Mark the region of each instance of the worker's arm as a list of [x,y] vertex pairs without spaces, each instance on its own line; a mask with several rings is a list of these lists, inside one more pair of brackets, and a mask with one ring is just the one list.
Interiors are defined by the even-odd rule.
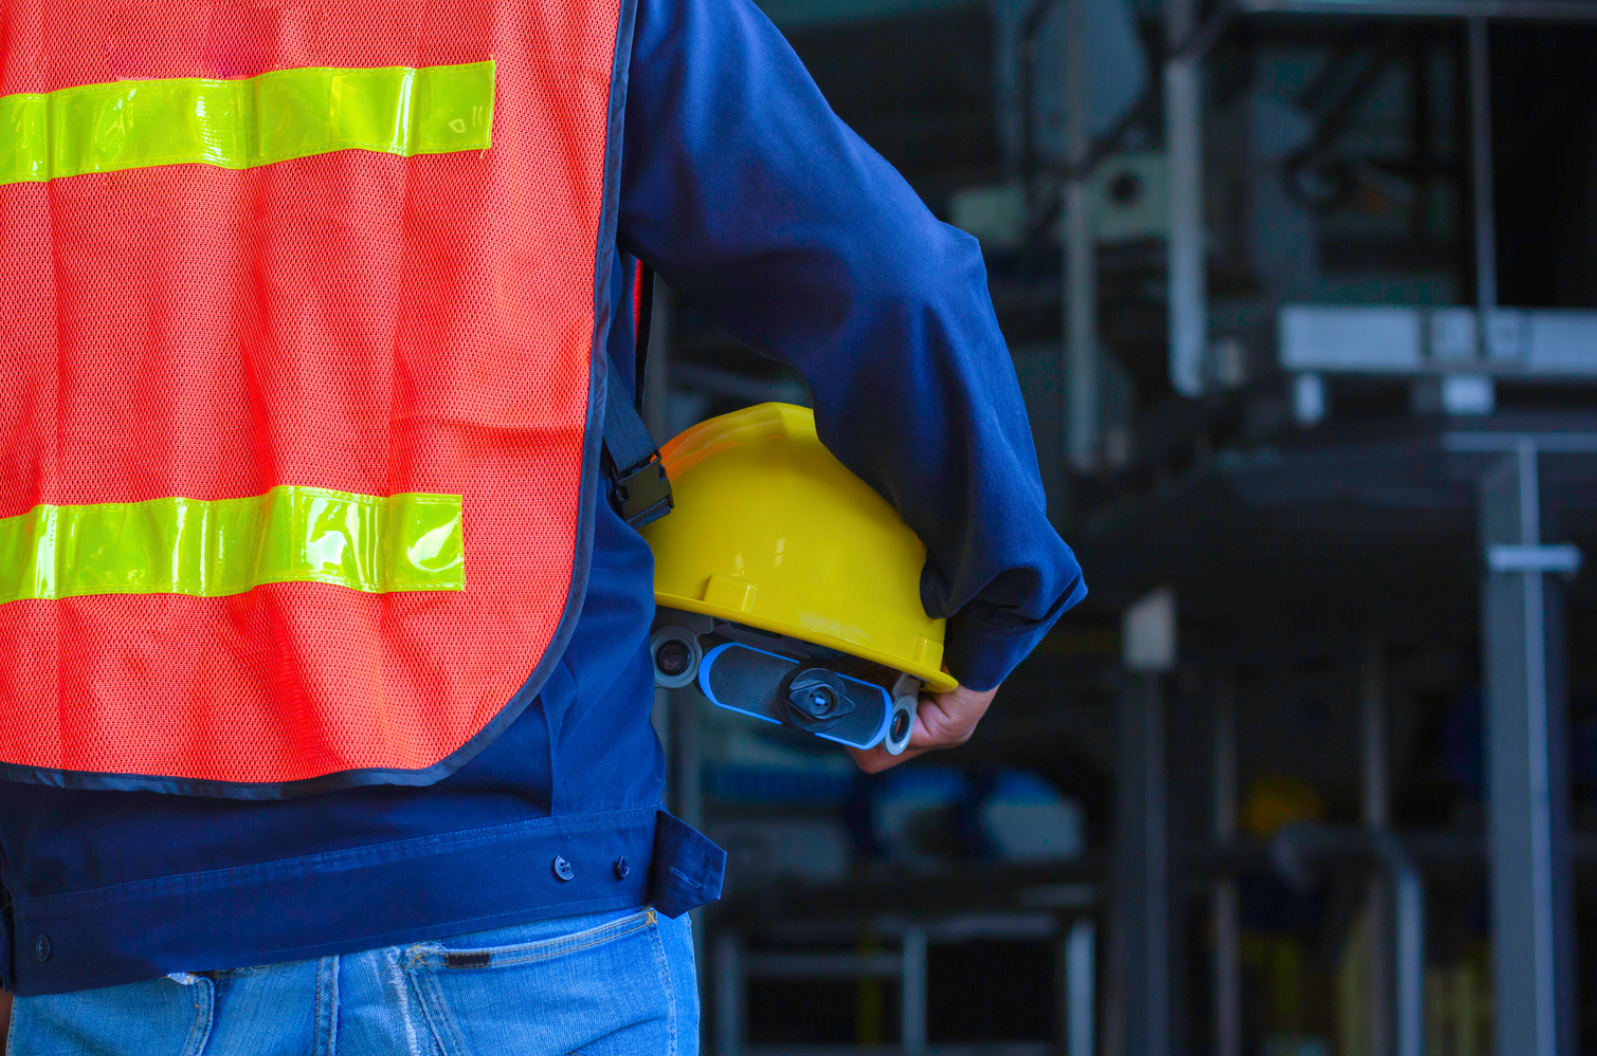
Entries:
[[641,0],[627,101],[619,239],[623,248],[652,264],[694,307],[750,345],[796,366],[811,384],[820,436],[831,452],[893,503],[929,548],[920,592],[930,615],[951,617],[944,659],[970,693],[949,702],[956,713],[934,745],[938,717],[923,705],[920,747],[940,747],[967,738],[995,688],[1063,612],[1086,594],[1078,564],[1050,524],[1020,390],[988,296],[984,266],[976,240],[937,221],[895,170],[837,119],[782,36],[748,0]]

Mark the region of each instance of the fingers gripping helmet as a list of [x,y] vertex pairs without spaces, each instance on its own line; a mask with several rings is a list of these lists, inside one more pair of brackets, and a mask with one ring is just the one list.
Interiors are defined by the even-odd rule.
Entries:
[[651,645],[657,684],[672,688],[695,684],[714,705],[780,723],[865,749],[882,743],[896,755],[908,743],[921,686],[940,693],[958,685],[941,667],[945,622],[925,615],[918,589],[926,548],[890,505],[833,457],[819,441],[810,409],[770,402],[703,422],[678,435],[660,452],[676,499],[674,513],[642,529],[654,553],[657,614]]

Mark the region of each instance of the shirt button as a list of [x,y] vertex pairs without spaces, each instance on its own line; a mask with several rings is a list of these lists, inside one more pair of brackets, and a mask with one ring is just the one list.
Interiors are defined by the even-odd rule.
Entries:
[[47,934],[40,934],[37,939],[35,945],[35,954],[38,961],[43,962],[50,960],[53,952],[52,942]]
[[562,856],[557,856],[553,859],[552,866],[553,871],[557,878],[563,882],[572,880],[574,876],[574,871],[570,863]]
[[617,859],[614,865],[614,872],[617,879],[620,880],[624,879],[630,874],[630,868],[624,856]]

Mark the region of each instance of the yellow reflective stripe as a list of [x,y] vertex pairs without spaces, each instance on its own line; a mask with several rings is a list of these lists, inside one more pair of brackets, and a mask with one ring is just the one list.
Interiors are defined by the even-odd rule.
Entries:
[[142,502],[67,506],[39,505],[26,514],[0,519],[0,603],[108,594],[176,593],[202,597],[237,595],[269,582],[319,582],[371,593],[464,590],[464,559],[461,496],[413,493],[381,497],[311,487],[279,486],[262,496],[220,500],[165,498]]
[[419,68],[306,68],[276,71],[241,80],[178,79],[130,81],[0,97],[0,185],[164,165],[195,163],[240,170],[349,148],[403,155],[485,150],[490,146],[495,70],[492,60],[470,64]]

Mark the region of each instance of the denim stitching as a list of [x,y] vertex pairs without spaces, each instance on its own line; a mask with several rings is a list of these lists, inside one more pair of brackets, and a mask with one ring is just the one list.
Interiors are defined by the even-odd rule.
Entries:
[[428,1025],[436,1051],[449,1056],[469,1056],[465,1043],[442,991],[430,966],[422,964],[402,972],[416,996]]
[[642,922],[637,926],[590,942],[543,951],[538,954],[511,958],[507,957],[494,956],[488,964],[472,968],[452,968],[447,970],[456,971],[468,971],[541,962],[575,953],[607,944],[636,933],[649,926],[647,922]]
[[[195,1018],[184,1044],[184,1056],[200,1056],[208,1045],[214,1017],[214,995],[215,985],[212,980],[200,978],[190,987],[195,1013]],[[202,991],[204,998],[202,1003]]]
[[329,968],[329,990],[328,1015],[326,1039],[327,1045],[325,1056],[336,1056],[340,1006],[339,984],[342,967],[342,959],[335,955],[328,958]]
[[[517,943],[496,947],[446,947],[434,944],[425,944],[412,948],[417,951],[418,958],[433,963],[433,958],[446,958],[451,955],[491,953],[490,963],[478,967],[492,967],[533,962],[576,952],[619,939],[653,923],[652,909],[572,935],[542,940],[531,943]],[[572,945],[573,940],[589,937],[593,939]],[[474,970],[469,968],[450,968],[454,971]],[[522,954],[512,957],[511,952]]]
[[[335,1056],[337,1044],[338,1006],[339,999],[338,978],[341,967],[340,958],[335,957],[319,959],[317,967],[315,1038],[313,1043],[316,1056]],[[324,1005],[324,992],[327,998]],[[324,973],[326,985],[324,990]]]
[[657,923],[656,911],[651,907],[648,911],[648,922],[654,942],[657,965],[660,972],[661,982],[666,994],[668,1009],[667,1021],[668,1041],[667,1056],[676,1056],[678,1049],[678,1019],[676,993],[668,956]]
[[[315,975],[313,1014],[313,1030],[317,1036],[313,1036],[313,1049],[318,1049],[320,1041],[319,1033],[322,1004],[322,975],[320,962],[318,963]],[[319,1050],[315,1056],[321,1056]]]

